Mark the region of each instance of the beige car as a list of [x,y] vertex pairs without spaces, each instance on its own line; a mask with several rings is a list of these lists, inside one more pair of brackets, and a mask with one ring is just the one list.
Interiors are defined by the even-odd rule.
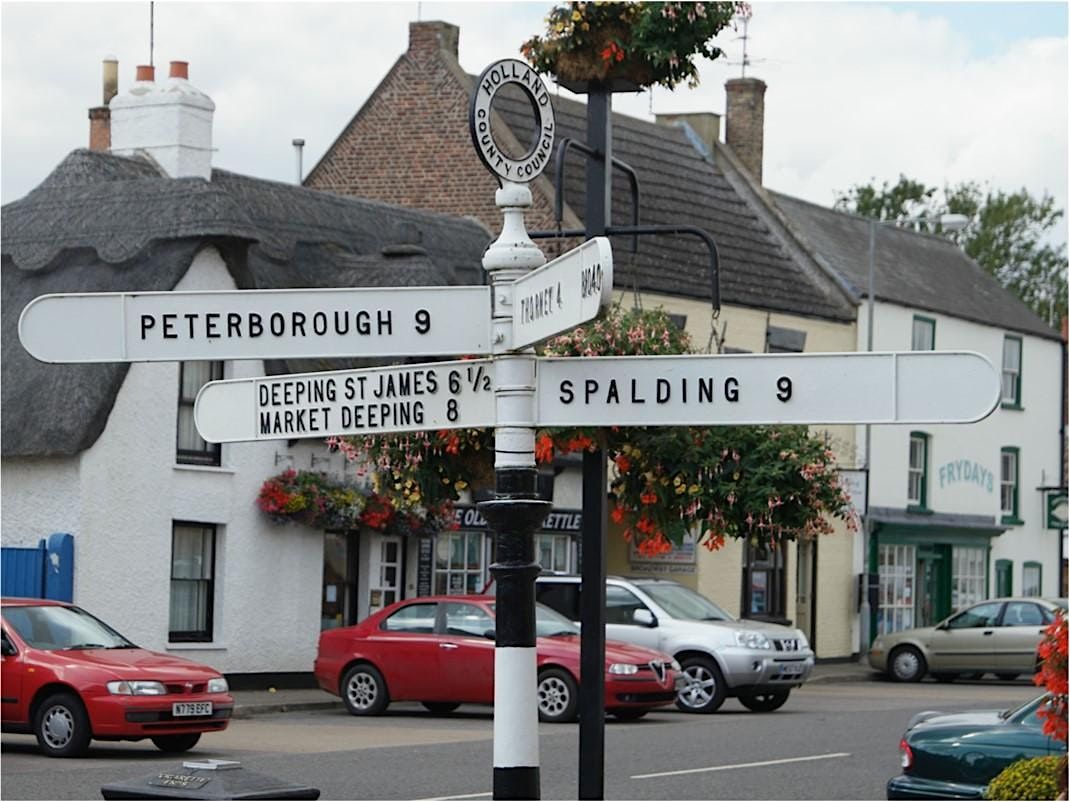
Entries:
[[1051,623],[1058,608],[1066,610],[1066,601],[1040,598],[1000,598],[983,601],[956,613],[934,626],[905,630],[878,636],[872,643],[869,653],[869,664],[895,681],[910,682],[920,681],[927,672],[939,681],[951,681],[962,675],[977,676],[990,672],[1002,679],[1013,679],[1023,673],[1035,673],[1037,661],[1037,648],[1046,626]]

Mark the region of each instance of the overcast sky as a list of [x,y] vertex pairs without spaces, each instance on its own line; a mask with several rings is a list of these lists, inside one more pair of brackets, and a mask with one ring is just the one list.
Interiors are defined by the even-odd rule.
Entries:
[[[1067,205],[1067,3],[893,3],[759,3],[749,26],[749,74],[767,82],[764,184],[771,189],[827,205],[852,185],[873,180],[894,182],[901,173],[937,186],[969,180],[1010,191],[1025,187],[1036,196],[1049,192],[1063,210]],[[215,100],[214,165],[250,175],[292,182],[296,172],[292,138],[305,138],[305,173],[317,162],[406,47],[409,21],[441,19],[460,26],[460,65],[473,74],[498,58],[515,57],[523,40],[542,31],[550,3],[356,2],[224,3],[156,2],[153,57],[160,77],[169,60],[189,60],[191,81]],[[119,59],[120,92],[130,87],[136,66],[149,60],[149,3],[4,2],[0,8],[2,45],[2,199],[5,204],[29,192],[72,149],[88,145],[87,109],[101,102],[101,60],[109,54]],[[646,118],[653,112],[724,111],[724,80],[740,75],[741,31],[726,30],[717,38],[727,57],[702,64],[700,88],[613,96],[614,110]],[[1065,219],[1056,240],[1066,241]]]

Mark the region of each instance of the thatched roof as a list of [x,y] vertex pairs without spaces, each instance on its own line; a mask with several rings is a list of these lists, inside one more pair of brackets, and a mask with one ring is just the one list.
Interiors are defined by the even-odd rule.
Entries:
[[[25,352],[17,337],[18,318],[26,304],[40,294],[62,292],[137,292],[173,290],[199,250],[210,245],[219,250],[240,289],[414,286],[483,283],[481,257],[492,236],[474,221],[389,206],[215,170],[211,182],[196,178],[169,179],[148,161],[77,149],[41,184],[22,199],[3,206],[0,282],[2,297],[2,426],[0,452],[5,456],[71,455],[90,447],[100,435],[129,366],[124,364],[55,365],[38,362]],[[350,367],[356,361],[273,360],[266,366],[273,374]]]

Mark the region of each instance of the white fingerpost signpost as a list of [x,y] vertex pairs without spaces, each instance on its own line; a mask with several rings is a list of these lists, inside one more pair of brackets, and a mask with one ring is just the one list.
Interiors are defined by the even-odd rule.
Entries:
[[[494,63],[481,74],[470,101],[469,128],[480,159],[502,182],[494,197],[503,214],[502,232],[482,257],[490,287],[457,287],[73,294],[41,296],[27,305],[19,321],[19,340],[41,362],[70,362],[489,355],[479,359],[209,382],[195,401],[195,422],[205,441],[224,442],[374,434],[456,428],[495,427],[495,499],[478,505],[496,536],[496,619],[493,798],[534,800],[540,797],[534,583],[538,569],[533,534],[552,506],[538,499],[534,444],[536,427],[872,423],[965,423],[984,419],[1000,401],[1000,376],[986,356],[971,352],[939,352],[539,358],[531,346],[596,317],[612,298],[612,252],[607,238],[597,237],[548,264],[525,230],[523,214],[533,203],[527,183],[540,174],[552,154],[555,123],[549,95],[537,74],[522,62],[510,59]],[[531,150],[519,159],[507,158],[491,136],[491,106],[496,93],[507,85],[521,89],[530,101],[538,126]]]

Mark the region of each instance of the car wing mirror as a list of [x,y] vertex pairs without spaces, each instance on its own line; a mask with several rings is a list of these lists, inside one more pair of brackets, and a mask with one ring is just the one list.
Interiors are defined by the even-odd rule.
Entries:
[[0,645],[0,653],[3,656],[12,656],[17,654],[17,650],[11,642],[4,636]]
[[657,621],[655,615],[649,610],[644,608],[640,608],[633,611],[632,619],[637,625],[648,627],[653,627],[657,626]]
[[496,630],[492,628],[483,631],[483,637],[492,640],[496,640]]

